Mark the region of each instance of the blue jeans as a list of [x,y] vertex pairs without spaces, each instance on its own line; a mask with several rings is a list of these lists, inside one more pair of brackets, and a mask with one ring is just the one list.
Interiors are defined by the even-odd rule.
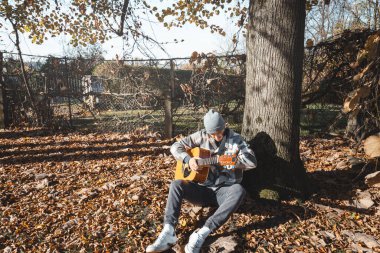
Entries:
[[205,224],[211,231],[214,231],[224,224],[230,216],[240,205],[243,201],[246,193],[245,189],[239,184],[235,184],[228,186],[223,186],[214,190],[214,189],[191,182],[182,180],[173,180],[170,186],[168,199],[165,211],[164,222],[166,224],[171,224],[174,228],[177,224],[183,199],[185,199],[191,203],[202,206],[218,207],[214,214],[208,218]]

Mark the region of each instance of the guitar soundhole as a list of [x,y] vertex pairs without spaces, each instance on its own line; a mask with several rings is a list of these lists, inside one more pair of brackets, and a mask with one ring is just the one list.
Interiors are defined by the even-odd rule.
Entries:
[[191,169],[187,166],[183,166],[182,170],[184,177],[188,177],[190,175],[191,171]]

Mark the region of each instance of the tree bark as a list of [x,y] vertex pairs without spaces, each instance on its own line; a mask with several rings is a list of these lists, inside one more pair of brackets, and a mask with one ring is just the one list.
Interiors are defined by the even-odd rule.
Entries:
[[37,120],[37,125],[40,126],[42,122],[39,111],[36,105],[35,99],[32,93],[32,91],[27,75],[25,68],[25,64],[24,63],[20,45],[19,32],[18,28],[16,24],[10,21],[14,31],[16,39],[15,45],[17,49],[21,67],[21,71],[25,87],[30,101],[32,110],[36,116]]
[[129,4],[129,0],[124,0],[124,2],[121,15],[119,28],[117,32],[115,33],[119,36],[122,36],[124,33],[124,26],[126,17]]
[[374,12],[374,30],[377,30],[378,20],[379,17],[377,16],[380,14],[379,5],[379,0],[377,0],[375,1]]
[[5,94],[5,87],[4,87],[2,74],[3,68],[3,54],[0,50],[0,128],[5,128],[5,117],[4,110],[5,104],[4,105],[5,98],[4,100]]
[[[283,169],[292,167],[299,171],[304,171],[299,154],[299,134],[303,54],[303,48],[305,24],[305,0],[288,0],[284,1],[274,0],[250,0],[247,46],[247,62],[246,89],[245,104],[242,134],[247,140],[251,140],[261,132],[266,139],[271,138],[275,145],[275,154],[264,155],[266,158],[276,156],[278,161],[286,162],[287,166],[277,163],[274,165]],[[259,145],[256,150],[260,149]]]

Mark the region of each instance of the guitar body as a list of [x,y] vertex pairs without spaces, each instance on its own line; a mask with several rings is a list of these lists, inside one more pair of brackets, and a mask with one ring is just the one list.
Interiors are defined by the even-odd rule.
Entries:
[[[183,180],[192,181],[196,182],[203,183],[205,182],[208,176],[210,166],[202,166],[200,170],[196,172],[191,170],[189,166],[181,161],[177,161],[176,169],[175,174],[175,179],[178,180],[178,179]],[[197,147],[192,149],[187,151],[187,152],[191,157],[200,158],[209,158],[211,157],[211,153],[209,150]]]

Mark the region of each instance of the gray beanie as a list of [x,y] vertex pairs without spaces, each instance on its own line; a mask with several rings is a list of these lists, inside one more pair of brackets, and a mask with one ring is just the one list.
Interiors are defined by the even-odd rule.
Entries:
[[225,122],[221,115],[217,112],[212,109],[211,109],[205,114],[204,119],[204,124],[206,131],[208,134],[212,134],[216,132],[216,131],[223,130],[225,127]]

